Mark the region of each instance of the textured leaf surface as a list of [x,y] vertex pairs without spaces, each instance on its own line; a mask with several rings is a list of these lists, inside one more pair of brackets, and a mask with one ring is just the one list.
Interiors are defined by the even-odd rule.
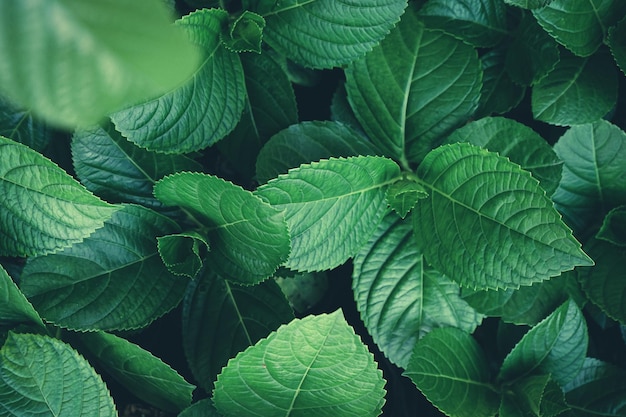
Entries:
[[310,271],[330,269],[340,265],[355,254],[370,236],[385,214],[386,204],[385,197],[386,187],[398,179],[400,172],[396,163],[386,158],[369,156],[356,157],[324,160],[294,169],[262,186],[256,192],[265,199],[273,206],[283,211],[290,231],[292,252],[285,265],[289,268],[300,271]]
[[579,372],[583,364],[587,349],[588,341],[587,330],[584,318],[574,301],[568,300],[544,320],[530,330],[506,357],[503,363],[498,376],[498,380],[511,382],[525,377],[529,375],[549,374],[562,386],[572,380]]
[[98,199],[54,163],[26,146],[0,136],[0,256],[31,256],[57,251],[74,243],[79,242],[99,228],[118,209]]
[[212,402],[212,399],[206,398],[195,403],[181,412],[177,417],[220,417],[220,416],[215,409]]
[[271,279],[254,286],[240,286],[223,279],[214,273],[206,272],[191,284],[184,300],[182,325],[183,345],[190,368],[199,385],[207,392],[211,390],[218,374],[231,358],[284,324],[292,320],[294,315],[280,289]]
[[3,267],[0,264],[0,325],[27,322],[38,324],[43,327],[43,322],[39,315],[21,292]]
[[169,273],[161,261],[157,251],[156,236],[168,234],[176,231],[177,225],[167,218],[141,206],[124,206],[103,227],[84,241],[56,254],[30,259],[23,271],[20,283],[22,290],[42,316],[46,320],[67,328],[79,330],[115,330],[139,328],[147,325],[176,306],[183,297],[185,282]]
[[0,135],[18,142],[22,143],[39,152],[41,152],[48,144],[51,136],[50,131],[43,122],[34,118],[31,111],[20,109],[17,108],[5,99],[0,97]]
[[0,37],[0,89],[23,107],[30,108],[48,121],[66,126],[95,124],[108,114],[130,103],[159,95],[183,82],[195,70],[200,55],[179,30],[171,24],[169,11],[163,4],[145,0],[129,3],[123,0],[110,0],[99,2],[85,2],[78,0],[37,0],[25,2],[3,2],[0,11],[0,26],[5,29]]
[[444,135],[467,120],[477,107],[480,94],[482,74],[481,65],[475,49],[461,41],[442,32],[425,29],[412,10],[408,9],[400,23],[382,43],[363,58],[350,65],[346,71],[346,86],[349,100],[359,121],[370,138],[383,150],[385,155],[400,161],[419,162],[427,152],[442,140]]
[[269,277],[289,256],[289,236],[283,213],[267,204],[249,191],[217,177],[205,174],[189,172],[174,174],[163,179],[156,184],[154,192],[156,197],[167,205],[177,205],[191,210],[203,227],[202,233],[206,233],[211,249],[207,256],[207,262],[219,273],[228,279],[247,284],[255,284]]
[[14,416],[47,416],[72,417],[83,415],[98,417],[117,417],[117,412],[105,384],[89,363],[69,346],[56,339],[40,335],[10,333],[0,352],[0,411],[3,415]]
[[525,93],[525,89],[513,82],[506,69],[505,64],[506,55],[505,50],[499,49],[491,49],[481,56],[482,69],[483,73],[483,83],[478,108],[475,113],[476,118],[493,114],[501,114],[506,112],[517,106],[523,98]]
[[267,24],[264,34],[264,39],[270,46],[297,63],[314,68],[330,68],[346,64],[365,54],[385,36],[398,21],[407,5],[406,0],[289,0],[284,1],[266,0],[245,0],[244,8],[257,12],[265,18]]
[[608,53],[599,53],[587,58],[581,58],[563,52],[559,61],[553,71],[536,84],[532,91],[532,107],[533,115],[536,119],[549,123],[559,125],[576,125],[595,121],[606,115],[616,105],[617,95],[617,81],[618,73]]
[[237,54],[229,51],[221,44],[219,35],[222,25],[227,19],[227,13],[219,9],[202,9],[188,15],[178,21],[179,26],[185,29],[190,39],[204,51],[204,60],[191,79],[182,86],[158,98],[121,111],[113,114],[112,120],[123,135],[141,147],[165,153],[184,153],[199,150],[212,145],[234,129],[241,116],[245,101],[245,82],[242,68]]
[[163,262],[171,273],[175,275],[182,275],[194,278],[203,266],[206,253],[209,249],[209,245],[205,237],[199,233],[191,231],[184,233],[157,237],[158,250]]
[[626,204],[626,135],[620,128],[605,121],[599,121],[595,123],[572,127],[562,136],[554,147],[555,152],[564,163],[561,183],[553,196],[557,209],[562,212],[568,224],[577,231],[581,231],[593,220],[617,206]]
[[609,35],[607,40],[607,44],[617,64],[623,73],[626,74],[626,18],[623,19],[616,25],[609,30]]
[[515,6],[527,9],[534,9],[546,6],[548,4],[554,0],[504,0],[505,3]]
[[380,415],[385,393],[383,388],[385,383],[381,371],[377,369],[373,356],[345,320],[340,310],[334,313],[308,317],[293,321],[238,355],[230,361],[218,378],[213,396],[217,410],[226,416],[289,416],[296,417],[314,415],[321,417],[374,417]]
[[428,196],[428,195],[423,186],[414,181],[407,179],[403,179],[391,185],[387,190],[386,199],[389,205],[401,218],[405,218],[419,200]]
[[274,279],[287,299],[290,305],[296,312],[301,314],[308,311],[325,297],[328,287],[328,275],[324,272],[317,272],[313,273],[301,273],[290,276],[283,277],[279,275],[274,277]]
[[507,159],[467,143],[458,143],[443,146],[431,152],[419,167],[417,174],[430,195],[412,210],[418,246],[430,264],[462,285],[474,288],[515,288],[544,280],[580,265],[590,265],[591,261],[584,253],[537,181],[529,173]]
[[176,371],[146,350],[118,336],[102,332],[87,332],[80,335],[80,339],[100,365],[112,376],[133,394],[144,401],[166,411],[177,412],[191,404],[192,394],[194,386],[188,383]]
[[499,399],[495,388],[490,385],[489,367],[486,356],[476,341],[470,335],[463,331],[455,328],[442,328],[434,330],[422,338],[416,345],[405,373],[428,399],[438,408],[447,415],[453,417],[489,417],[495,415],[499,404]]
[[252,52],[261,53],[261,46],[263,35],[263,30],[266,23],[262,16],[246,10],[231,23],[227,31],[221,33],[221,40],[228,49],[234,52]]
[[549,417],[556,416],[569,409],[565,402],[564,394],[561,388],[553,381],[549,375],[536,375],[527,377],[508,387],[503,394],[501,406],[499,414],[501,417],[522,416],[538,416]]
[[358,309],[369,333],[377,345],[394,364],[406,368],[417,339],[437,327],[457,327],[467,332],[473,332],[483,318],[461,299],[458,285],[428,265],[416,248],[411,223],[400,219],[394,214],[388,214],[368,242],[354,259],[353,290]]

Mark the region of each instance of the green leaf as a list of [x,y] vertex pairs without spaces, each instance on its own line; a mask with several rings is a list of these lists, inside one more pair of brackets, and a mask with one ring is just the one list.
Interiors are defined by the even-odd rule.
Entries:
[[451,327],[434,330],[423,337],[416,345],[405,373],[433,405],[450,417],[487,417],[494,416],[498,409],[499,400],[497,392],[490,384],[489,368],[486,356],[476,341],[464,331]]
[[199,53],[185,38],[179,29],[172,25],[169,11],[162,2],[113,0],[101,2],[86,2],[79,0],[34,0],[27,2],[3,2],[0,8],[0,26],[6,29],[0,37],[0,90],[22,107],[28,108],[51,123],[67,126],[79,125],[88,126],[96,123],[107,115],[125,105],[159,95],[177,86],[187,79],[196,68],[199,61]]
[[616,25],[610,28],[607,40],[607,44],[618,66],[625,75],[626,73],[626,18],[624,18]]
[[455,131],[447,138],[446,143],[467,142],[497,153],[501,156],[506,157],[526,170],[530,171],[544,189],[548,195],[552,195],[558,186],[561,177],[562,163],[550,145],[537,133],[526,125],[513,120],[500,117],[488,117],[471,122]]
[[376,368],[373,356],[345,320],[340,310],[330,314],[324,314],[293,321],[230,360],[218,378],[213,395],[214,402],[218,411],[227,417],[247,415],[300,417],[313,415],[321,417],[374,417],[380,415],[385,393],[382,372]]
[[348,126],[339,122],[321,121],[310,121],[291,126],[274,135],[261,150],[256,163],[257,179],[260,183],[264,183],[275,177],[303,164],[333,157],[346,157],[362,155],[376,155],[380,153],[368,140]]
[[206,235],[211,246],[211,250],[207,256],[207,261],[220,275],[237,282],[247,284],[256,284],[271,276],[288,257],[290,248],[289,235],[282,212],[272,207],[250,192],[225,180],[208,174],[181,172],[164,178],[156,184],[154,191],[156,197],[167,205],[177,205],[191,211],[193,216],[198,216],[197,222],[202,225],[202,233]]
[[559,61],[553,71],[536,84],[532,90],[532,111],[535,119],[557,125],[577,125],[595,121],[603,117],[615,106],[617,99],[618,73],[608,53],[602,52],[587,58],[582,58],[563,52]]
[[554,0],[504,0],[505,3],[518,7],[526,9],[534,9],[544,7]]
[[88,332],[80,334],[80,340],[103,369],[137,397],[146,402],[165,411],[176,412],[180,411],[191,404],[194,386],[190,384],[171,367],[139,346],[117,336],[102,332]]
[[458,0],[454,2],[447,0],[429,0],[419,11],[420,19],[430,28],[443,30],[477,47],[491,47],[497,44],[508,34],[506,18],[506,5],[499,0]]
[[583,251],[539,184],[529,173],[507,159],[467,143],[457,143],[437,148],[428,155],[417,170],[417,174],[430,196],[419,203],[413,210],[414,225],[419,249],[431,265],[462,285],[472,288],[514,288],[542,281],[580,265],[589,265],[593,263]]
[[612,365],[593,358],[586,358],[583,367],[573,381],[564,386],[566,401],[572,408],[572,416],[577,417],[592,417],[596,416],[613,417],[623,416],[626,411],[626,374],[624,370]]
[[403,220],[420,199],[426,198],[428,195],[423,186],[416,182],[410,179],[403,179],[391,185],[388,189],[386,195],[386,200],[389,205]]
[[220,416],[215,409],[212,402],[212,399],[206,398],[195,403],[181,412],[177,417],[220,417]]
[[386,204],[385,197],[386,187],[398,179],[400,173],[398,165],[386,158],[370,156],[323,160],[291,170],[286,175],[282,175],[259,188],[256,193],[284,213],[290,231],[292,252],[285,265],[291,269],[304,272],[331,269],[340,265],[356,254],[360,247],[365,243],[385,214]]
[[51,133],[44,123],[34,118],[31,111],[17,108],[5,99],[0,96],[0,135],[18,142],[22,143],[39,152],[43,151],[47,146],[50,140]]
[[483,77],[483,83],[478,108],[475,113],[476,118],[493,114],[500,114],[505,113],[517,106],[523,98],[526,90],[513,82],[508,73],[505,66],[506,50],[502,49],[493,49],[488,51],[480,57],[482,65]]
[[227,33],[222,32],[221,40],[228,49],[236,53],[247,52],[252,52],[261,53],[261,46],[264,28],[266,23],[263,17],[255,13],[245,10],[230,24]]
[[175,275],[182,275],[194,278],[203,266],[206,253],[209,249],[209,244],[204,236],[194,231],[184,233],[157,237],[157,245],[159,253],[163,262],[170,272]]
[[27,322],[38,324],[43,327],[44,323],[39,315],[13,281],[4,268],[0,264],[0,325]]
[[114,214],[104,227],[83,241],[59,253],[30,259],[23,271],[20,284],[22,290],[45,320],[66,328],[78,330],[122,330],[139,328],[147,325],[176,306],[182,298],[186,281],[170,274],[159,258],[156,242],[156,236],[177,232],[177,225],[169,219],[143,207],[129,205]]
[[274,279],[289,302],[290,306],[298,313],[305,313],[323,299],[328,289],[328,278],[325,272],[318,272],[316,273],[305,273],[295,274],[294,276],[286,277],[276,276]]
[[407,0],[361,0],[357,2],[339,2],[332,0],[310,0],[306,1],[290,0],[277,1],[273,0],[245,0],[244,9],[251,10],[263,16],[267,23],[264,33],[264,39],[271,47],[295,62],[311,68],[328,68],[337,67],[348,63],[365,54],[383,39],[400,18],[407,4]]
[[348,100],[345,84],[345,80],[340,80],[333,95],[330,108],[331,116],[331,120],[342,123],[363,134],[363,130],[352,109]]
[[583,57],[592,55],[601,45],[608,28],[618,21],[624,14],[626,4],[620,1],[606,0],[582,0],[578,1],[564,0],[553,0],[546,7],[533,10],[533,14],[542,27],[561,44],[577,55]]
[[0,352],[0,409],[3,415],[16,416],[48,415],[62,417],[88,416],[101,417],[117,417],[117,411],[104,382],[83,357],[63,342],[46,336],[10,332],[6,341]]
[[362,319],[377,345],[394,364],[406,368],[417,339],[437,327],[456,327],[471,333],[480,324],[482,317],[460,298],[460,290],[458,285],[428,265],[416,248],[411,223],[400,219],[395,214],[388,214],[368,242],[354,259],[353,286],[354,297]]
[[499,380],[505,382],[515,382],[530,375],[550,374],[555,381],[562,386],[572,380],[579,372],[583,364],[587,349],[588,341],[587,330],[584,317],[574,301],[568,300],[545,319],[530,330],[505,358],[498,376]]
[[238,55],[226,49],[220,42],[220,31],[227,18],[227,12],[219,9],[202,9],[189,14],[177,22],[185,30],[192,41],[204,50],[204,60],[191,79],[182,86],[158,98],[115,113],[111,117],[117,129],[127,138],[141,147],[164,153],[185,153],[202,149],[214,144],[234,129],[240,118],[245,105],[245,82],[242,68]]
[[596,238],[606,241],[618,246],[626,247],[626,206],[620,206],[610,211],[605,218],[601,227],[596,236]]
[[267,336],[281,325],[294,319],[293,312],[276,283],[270,280],[254,286],[240,286],[232,283],[211,272],[206,272],[191,284],[184,300],[182,318],[183,345],[188,363],[193,374],[199,385],[207,392],[211,390],[218,374],[231,358],[241,351]]
[[503,393],[501,407],[499,413],[500,417],[515,416],[530,416],[553,417],[558,415],[570,409],[565,402],[564,393],[557,383],[548,375],[528,376],[508,387]]
[[118,208],[98,199],[54,163],[26,146],[0,136],[0,195],[4,196],[0,202],[0,256],[31,256],[53,252],[81,241],[103,225]]
[[442,32],[425,29],[423,24],[418,21],[416,14],[409,8],[400,23],[381,44],[363,58],[351,64],[346,70],[346,86],[348,97],[357,118],[370,138],[384,151],[384,155],[395,159],[407,165],[406,161],[418,162],[452,130],[467,120],[477,107],[481,89],[482,69],[476,50],[462,41]]
[[557,208],[564,216],[568,224],[578,232],[582,231],[591,223],[615,207],[626,204],[626,182],[622,179],[626,178],[626,133],[611,123],[602,120],[594,123],[571,127],[558,141],[553,148],[564,164],[561,182],[553,197]]
[[102,127],[96,127],[75,131],[72,140],[72,157],[77,176],[86,188],[110,202],[123,202],[140,204],[158,210],[164,210],[163,204],[154,197],[152,192],[155,183],[166,175],[183,170],[201,170],[202,166],[186,156],[157,154],[138,147],[122,136],[110,123]]

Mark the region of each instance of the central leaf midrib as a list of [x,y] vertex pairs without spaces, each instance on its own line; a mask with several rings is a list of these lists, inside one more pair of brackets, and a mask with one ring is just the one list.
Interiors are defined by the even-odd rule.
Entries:
[[265,18],[270,16],[277,15],[284,12],[296,9],[300,7],[303,7],[309,4],[311,4],[317,1],[318,0],[306,0],[306,1],[285,7],[281,9],[274,10],[265,14],[261,15]]

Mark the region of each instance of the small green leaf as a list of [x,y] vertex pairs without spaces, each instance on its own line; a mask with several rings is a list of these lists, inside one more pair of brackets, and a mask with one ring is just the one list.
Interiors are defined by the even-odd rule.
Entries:
[[0,210],[0,256],[32,256],[54,252],[81,241],[103,225],[118,208],[98,199],[54,163],[26,146],[5,138],[0,137]]
[[159,254],[165,265],[172,274],[177,275],[181,275],[194,278],[203,266],[204,260],[206,253],[209,249],[209,244],[204,236],[194,231],[184,233],[157,237],[157,243]]
[[538,375],[536,376],[529,376],[515,383],[511,386],[507,386],[503,393],[501,406],[499,414],[501,417],[512,416],[531,416],[554,417],[570,409],[565,402],[564,393],[557,383],[548,375]]
[[199,61],[199,53],[185,38],[183,33],[170,22],[172,17],[164,2],[112,0],[101,2],[86,2],[79,0],[33,0],[26,2],[2,2],[0,9],[0,27],[5,28],[0,38],[0,90],[23,107],[29,108],[49,122],[69,127],[75,125],[89,126],[98,122],[108,114],[128,104],[159,95],[177,86],[187,79],[196,68]]
[[596,236],[596,238],[606,241],[618,246],[626,247],[626,206],[620,206],[610,211],[605,218],[601,227]]
[[526,89],[514,83],[508,73],[505,66],[506,50],[500,49],[493,49],[488,51],[480,57],[482,65],[483,77],[483,83],[478,108],[475,113],[476,118],[493,114],[500,114],[505,113],[512,109],[520,103],[524,96]]
[[35,323],[43,327],[44,323],[37,312],[19,289],[3,267],[0,264],[0,325],[27,322]]
[[595,121],[603,117],[615,106],[617,99],[618,73],[608,53],[599,53],[587,58],[582,58],[563,52],[560,60],[552,71],[532,88],[532,106],[533,116],[538,120],[557,125],[577,125]]
[[274,279],[289,302],[290,306],[297,312],[301,314],[308,311],[320,301],[326,293],[328,288],[328,278],[325,272],[317,272],[315,273],[302,273],[287,277],[274,276]]
[[586,354],[588,342],[587,330],[584,317],[574,301],[568,300],[545,319],[530,330],[506,357],[501,367],[498,379],[504,382],[515,382],[530,375],[550,374],[555,381],[562,386],[572,380],[578,373],[583,365]]
[[499,401],[498,394],[495,388],[490,385],[489,365],[485,354],[472,336],[461,330],[449,327],[434,329],[422,338],[416,345],[404,375],[408,376],[429,401],[448,416],[453,417],[491,417],[495,415],[498,409]]
[[213,405],[212,399],[206,398],[195,403],[181,412],[177,417],[220,417]]
[[263,17],[255,13],[246,10],[230,23],[227,33],[222,32],[221,40],[228,49],[236,53],[247,52],[252,52],[261,53],[261,46],[263,33],[266,23]]
[[29,334],[19,334],[10,332],[4,345],[0,350],[0,407],[3,415],[14,416],[35,416],[33,415],[64,417],[88,416],[99,417],[117,417],[115,406],[106,386],[100,377],[83,357],[66,344],[58,340],[45,336]]
[[201,224],[211,246],[211,250],[207,256],[207,262],[222,276],[240,283],[249,284],[256,284],[271,276],[289,255],[289,235],[282,212],[272,207],[250,192],[221,178],[206,174],[182,172],[164,178],[156,184],[154,191],[156,197],[167,205],[176,205],[192,211],[193,216],[199,216],[197,221]]
[[340,310],[330,314],[324,314],[293,321],[230,360],[218,378],[212,398],[218,411],[228,417],[248,415],[304,417],[314,415],[320,417],[374,417],[380,415],[385,393],[382,372],[376,368],[373,356],[345,320]]
[[419,202],[412,212],[418,247],[430,264],[462,285],[474,288],[514,288],[542,281],[580,265],[591,265],[592,261],[583,251],[539,184],[529,173],[507,159],[467,143],[457,143],[437,148],[428,155],[417,170],[418,177],[429,193],[429,197]]
[[46,148],[50,140],[51,132],[43,122],[34,118],[32,112],[28,110],[18,109],[4,98],[0,97],[0,135],[26,145],[36,151],[41,152]]
[[406,216],[420,199],[426,198],[428,194],[422,185],[410,179],[403,179],[391,185],[388,189],[386,195],[386,200],[390,207],[404,219]]
[[626,18],[624,18],[616,25],[609,30],[609,35],[607,40],[607,44],[617,64],[623,73],[626,74]]
[[386,158],[370,156],[355,157],[324,160],[290,170],[288,174],[281,176],[258,188],[257,193],[274,207],[283,211],[290,231],[292,250],[290,256],[285,265],[291,269],[304,272],[331,269],[340,265],[356,254],[360,247],[365,243],[384,216],[386,207],[385,197],[386,187],[399,179],[400,171],[396,163]]
[[505,3],[518,7],[526,9],[534,9],[543,7],[549,4],[552,0],[504,0]]
[[115,379],[136,396],[146,402],[165,411],[176,412],[180,411],[191,404],[194,386],[190,384],[171,367],[144,349],[118,336],[102,332],[88,332],[80,334],[80,340],[99,364]]

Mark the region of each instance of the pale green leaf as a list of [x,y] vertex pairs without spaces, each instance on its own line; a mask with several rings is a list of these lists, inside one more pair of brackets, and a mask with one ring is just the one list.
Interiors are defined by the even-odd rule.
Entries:
[[420,199],[428,197],[428,195],[423,186],[412,180],[407,178],[396,182],[389,187],[386,194],[386,200],[389,205],[403,220],[406,216]]
[[583,365],[587,350],[588,338],[585,320],[581,312],[574,301],[568,300],[545,319],[530,330],[505,358],[498,376],[499,380],[505,382],[514,382],[531,375],[550,374],[554,380],[562,386],[572,380],[578,373]]
[[483,83],[478,108],[475,113],[476,118],[493,114],[500,114],[505,113],[518,105],[524,96],[526,89],[514,83],[509,75],[505,66],[506,50],[502,49],[493,49],[488,51],[480,57],[482,65],[483,77]]
[[2,2],[0,9],[0,27],[4,28],[0,41],[0,91],[12,98],[22,107],[30,108],[38,115],[53,123],[68,126],[79,125],[88,126],[96,123],[110,113],[128,104],[156,96],[176,87],[188,78],[198,65],[199,53],[185,38],[184,34],[172,24],[172,15],[162,2],[143,0],[129,2],[122,0],[91,1],[73,0],[30,0],[15,2]]
[[552,71],[532,88],[531,106],[534,118],[554,125],[577,125],[595,121],[606,115],[615,105],[617,100],[618,72],[610,56],[607,52],[598,53],[586,58],[582,58],[563,52],[560,60]]
[[24,144],[39,152],[43,151],[47,146],[50,140],[51,132],[43,122],[34,118],[32,112],[28,110],[18,109],[4,98],[0,96],[0,135],[13,140]]
[[155,151],[167,153],[185,153],[202,149],[214,144],[234,129],[240,118],[245,104],[245,82],[242,68],[238,55],[226,49],[220,42],[221,25],[227,21],[227,13],[220,9],[202,9],[189,14],[177,22],[179,26],[185,29],[188,35],[204,52],[204,60],[191,79],[182,86],[158,98],[115,113],[111,117],[117,129],[126,137],[139,146]]
[[499,401],[497,390],[490,383],[489,367],[486,355],[472,336],[459,329],[448,327],[434,330],[423,337],[416,345],[405,373],[428,399],[432,403],[449,417],[490,417],[495,415],[498,409]]
[[157,237],[157,245],[159,253],[163,262],[170,272],[175,275],[181,275],[194,278],[203,266],[206,253],[209,249],[209,243],[203,235],[194,231]]
[[253,52],[260,54],[264,28],[266,23],[263,17],[255,13],[246,10],[229,23],[227,33],[221,32],[221,40],[228,49],[236,53],[247,52]]
[[534,9],[543,7],[549,4],[552,0],[504,0],[505,3],[522,8],[527,9]]
[[502,396],[502,400],[499,413],[499,417],[524,416],[554,417],[570,409],[565,402],[564,394],[560,386],[548,375],[537,375],[535,376],[529,376],[507,387]]
[[220,417],[220,416],[215,409],[212,402],[212,399],[206,398],[195,403],[181,412],[177,417]]
[[385,199],[386,187],[399,179],[400,171],[396,163],[386,158],[370,156],[353,157],[323,160],[291,170],[286,175],[282,175],[259,188],[256,193],[267,201],[273,206],[283,211],[290,231],[292,252],[285,265],[289,268],[303,272],[330,269],[340,265],[353,256],[367,240],[383,217],[387,206]]
[[531,174],[503,157],[467,143],[457,143],[437,148],[428,155],[417,170],[417,175],[429,194],[428,198],[421,200],[412,213],[418,246],[430,264],[463,286],[482,289],[495,288],[514,288],[542,281],[580,265],[589,265],[593,263],[583,251],[543,190]]
[[178,231],[177,225],[169,219],[141,206],[124,206],[100,229],[84,241],[56,254],[33,258],[29,260],[21,276],[20,287],[44,319],[63,327],[78,330],[115,330],[139,328],[147,325],[176,306],[182,298],[187,281],[170,274],[161,261],[157,249],[156,237]]
[[102,201],[90,193],[79,183],[54,163],[26,146],[0,136],[0,224],[0,256],[30,256],[54,252],[81,241],[103,225],[118,208]]
[[115,406],[106,386],[100,377],[83,357],[66,344],[58,340],[45,336],[29,334],[19,334],[11,332],[0,352],[0,413],[4,416],[44,416],[67,417],[85,416],[102,417],[117,417]]
[[4,268],[0,264],[0,325],[27,322],[38,324],[43,327],[43,322],[39,315],[13,281]]
[[261,15],[265,18],[267,25],[264,32],[264,41],[280,53],[300,64],[314,68],[331,68],[346,64],[363,55],[383,39],[398,21],[407,5],[407,0],[305,0],[246,0],[243,7]]
[[283,213],[272,207],[250,192],[221,178],[206,174],[183,172],[168,176],[157,183],[154,190],[155,196],[167,205],[177,205],[190,211],[198,223],[202,225],[202,233],[207,236],[211,249],[207,255],[207,261],[213,269],[226,278],[240,283],[255,284],[271,276],[288,257],[290,248],[289,234]]
[[318,417],[374,417],[380,415],[385,393],[382,372],[376,368],[373,356],[345,320],[340,310],[330,314],[324,314],[293,321],[230,360],[218,378],[213,396],[217,410],[226,417],[255,416],[263,417],[276,416],[305,417],[314,415]]
[[301,273],[286,277],[275,276],[274,279],[289,302],[290,306],[297,312],[301,314],[308,311],[319,302],[321,301],[326,294],[328,289],[328,276],[324,271],[313,273]]
[[435,327],[457,327],[467,332],[472,332],[480,323],[483,317],[460,298],[460,290],[458,285],[428,265],[416,248],[411,223],[400,219],[395,214],[388,214],[368,242],[354,259],[353,286],[354,297],[362,319],[377,345],[394,364],[406,369],[414,346],[418,339]]
[[596,236],[597,239],[604,240],[618,246],[626,247],[626,206],[620,206],[610,211],[605,218],[601,227]]
[[295,315],[275,282],[268,280],[254,286],[240,286],[232,283],[211,272],[206,272],[191,284],[184,300],[182,318],[183,345],[189,366],[198,384],[209,393],[218,374],[231,358],[292,319]]
[[194,386],[190,384],[172,368],[161,360],[139,346],[115,335],[102,332],[87,332],[80,335],[80,340],[102,368],[129,391],[142,400],[162,410],[173,412],[178,412],[191,404]]
[[616,25],[609,30],[609,35],[607,40],[607,44],[617,64],[623,73],[626,74],[626,18],[624,18]]
[[475,49],[458,39],[439,31],[425,29],[423,24],[419,22],[415,13],[410,7],[402,18],[401,22],[381,44],[361,59],[351,64],[346,70],[346,87],[351,105],[364,130],[385,155],[407,165],[407,161],[418,162],[452,130],[467,121],[477,107],[482,83],[481,64]]

